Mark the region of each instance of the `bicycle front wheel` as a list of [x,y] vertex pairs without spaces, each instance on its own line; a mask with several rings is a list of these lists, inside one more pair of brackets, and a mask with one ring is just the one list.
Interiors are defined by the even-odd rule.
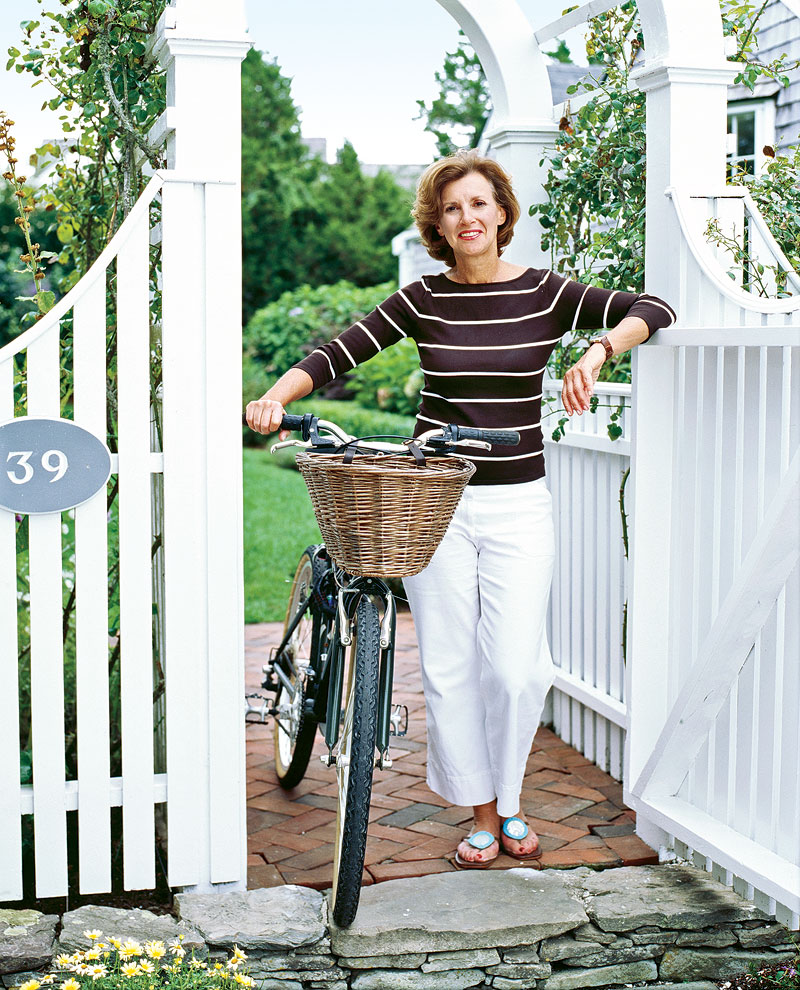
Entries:
[[338,790],[338,809],[332,897],[334,922],[341,927],[347,927],[354,920],[359,900],[365,854],[375,752],[378,702],[380,643],[380,626],[377,606],[366,597],[362,597],[357,607],[344,675],[343,712],[336,767]]

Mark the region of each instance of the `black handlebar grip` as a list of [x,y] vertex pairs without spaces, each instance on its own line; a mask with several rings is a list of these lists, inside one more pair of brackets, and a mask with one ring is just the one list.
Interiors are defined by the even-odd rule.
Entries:
[[284,414],[280,425],[280,429],[283,430],[298,431],[302,429],[304,418],[305,417],[301,415]]
[[490,430],[458,427],[457,432],[457,439],[472,439],[487,442],[493,445],[508,445],[513,446],[519,444],[520,440],[520,435],[517,431],[507,430]]

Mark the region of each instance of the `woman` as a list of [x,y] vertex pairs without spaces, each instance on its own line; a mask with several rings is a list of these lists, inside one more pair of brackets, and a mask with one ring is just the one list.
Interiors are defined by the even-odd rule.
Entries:
[[634,347],[676,318],[667,304],[653,296],[600,289],[562,278],[551,271],[521,267],[501,259],[521,212],[507,175],[497,163],[468,150],[433,163],[420,178],[413,215],[428,254],[451,265],[446,273],[425,277],[399,290],[367,316],[289,370],[262,398],[247,405],[247,421],[259,433],[277,431],[286,406],[408,335],[417,342],[424,378],[416,434],[450,422],[475,427],[519,430],[522,441],[517,448],[499,447],[479,456],[466,453],[477,469],[428,568],[404,581],[418,637],[427,710],[429,787],[454,804],[474,807],[474,826],[456,850],[456,863],[465,868],[484,868],[502,851],[519,859],[538,858],[542,853],[518,803],[527,759],[554,671],[544,627],[554,559],[552,499],[546,486],[540,413],[543,373],[552,350],[566,331],[608,329],[564,376],[562,401],[569,416],[586,411],[601,367],[606,358]]

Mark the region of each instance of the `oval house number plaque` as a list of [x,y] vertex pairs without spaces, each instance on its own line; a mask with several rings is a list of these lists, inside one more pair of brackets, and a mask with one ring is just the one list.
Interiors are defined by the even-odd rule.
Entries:
[[105,444],[93,434],[68,420],[22,417],[0,424],[0,508],[23,514],[37,514],[63,511],[85,502],[105,486],[111,471],[111,455]]

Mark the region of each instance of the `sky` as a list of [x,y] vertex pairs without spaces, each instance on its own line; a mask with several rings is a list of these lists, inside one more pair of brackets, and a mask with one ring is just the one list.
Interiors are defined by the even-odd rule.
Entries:
[[[434,139],[417,119],[417,98],[429,103],[436,94],[434,74],[442,65],[446,51],[455,49],[459,27],[450,15],[434,0],[245,0],[249,32],[255,46],[277,60],[285,75],[292,78],[292,96],[300,109],[303,136],[327,138],[330,158],[346,139],[352,142],[362,162],[379,164],[426,163],[435,156]],[[23,162],[37,144],[62,132],[56,114],[39,110],[48,95],[46,82],[31,90],[29,75],[4,71],[7,47],[19,43],[19,21],[36,17],[41,9],[35,0],[0,0],[0,105],[16,122],[18,158]],[[559,16],[569,0],[519,0],[537,28]]]

